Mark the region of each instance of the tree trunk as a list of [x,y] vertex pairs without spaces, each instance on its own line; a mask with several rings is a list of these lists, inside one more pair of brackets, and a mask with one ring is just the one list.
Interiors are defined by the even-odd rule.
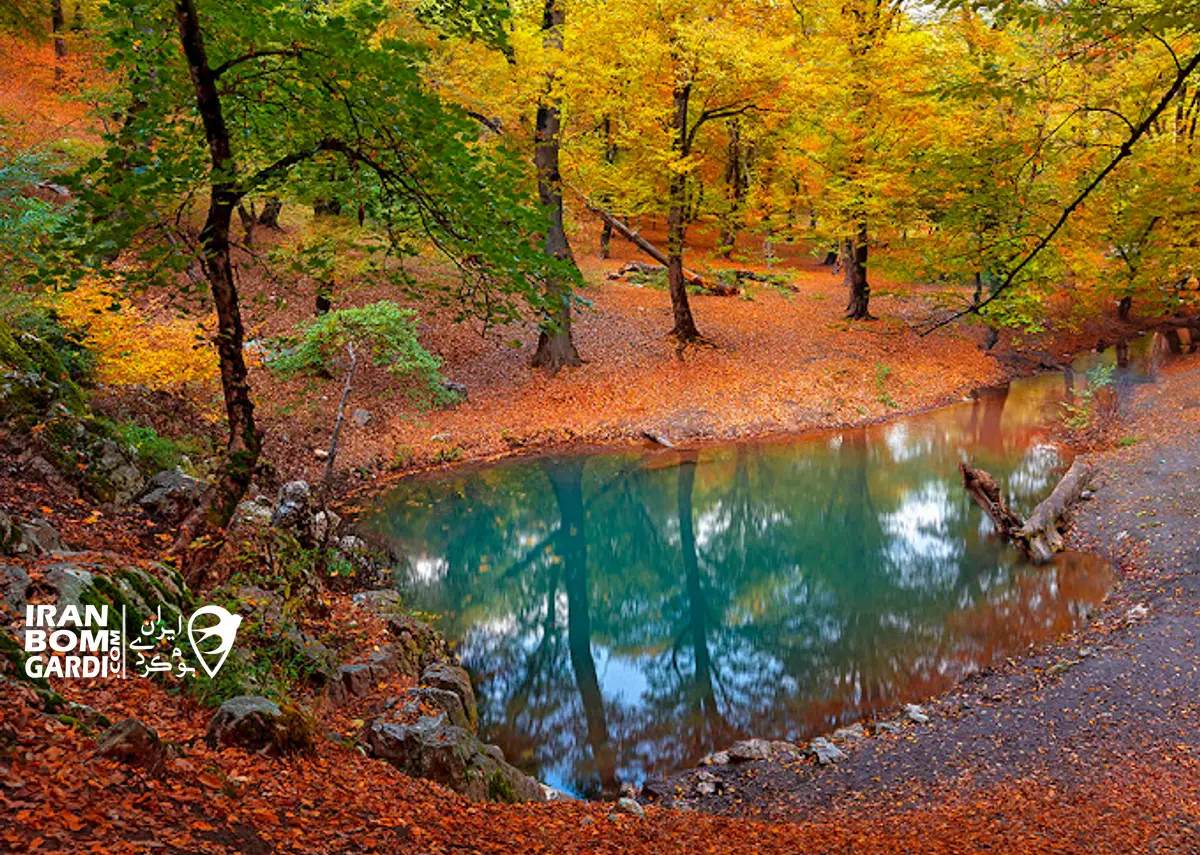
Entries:
[[[603,121],[603,128],[605,136],[605,163],[610,166],[615,163],[617,148],[613,136],[611,119],[606,116]],[[609,220],[605,219],[602,224],[600,239],[600,256],[604,259],[610,258],[611,250],[611,240],[613,232],[613,226]],[[607,204],[609,200],[605,198],[601,201]]]
[[1002,536],[1021,548],[1035,564],[1045,563],[1063,548],[1064,542],[1059,530],[1068,517],[1071,509],[1080,499],[1092,476],[1092,467],[1078,458],[1047,498],[1038,504],[1028,519],[1023,521],[1007,505],[994,478],[983,470],[973,468],[960,461],[959,467],[964,486],[972,497],[991,518]]
[[202,501],[183,523],[174,547],[182,558],[184,574],[190,583],[201,581],[221,544],[223,532],[249,486],[260,454],[262,437],[255,424],[243,348],[244,333],[232,267],[229,239],[231,221],[240,198],[229,178],[235,171],[231,145],[213,72],[209,66],[202,33],[193,0],[176,0],[175,11],[183,50],[188,63],[198,112],[201,116],[210,153],[213,179],[207,216],[200,238],[202,258],[218,319],[217,347],[229,436],[226,457],[214,484],[207,490]]
[[65,60],[67,56],[67,49],[66,42],[62,35],[65,28],[65,18],[62,4],[62,0],[51,0],[50,4],[51,16],[51,25],[53,37],[53,47],[55,59],[54,74],[56,86],[62,83],[65,77]]
[[1127,295],[1121,298],[1118,304],[1118,315],[1121,320],[1128,320],[1130,316],[1132,304],[1132,297]]
[[[558,98],[552,94],[553,76],[551,72],[544,95],[537,109],[534,160],[537,171],[539,198],[547,216],[545,252],[555,258],[575,265],[564,227],[561,177],[559,169],[559,152],[561,121]],[[572,340],[571,321],[571,281],[556,275],[546,283],[546,317],[540,332],[538,346],[532,361],[533,367],[545,367],[553,374],[565,366],[577,366],[583,364]],[[543,23],[543,47],[548,50],[562,51],[562,29],[565,18],[564,9],[554,0],[545,0]]]
[[731,258],[737,235],[737,220],[744,195],[747,188],[739,122],[736,118],[728,122],[729,136],[725,179],[729,208],[722,218],[718,244],[721,256],[727,259]]
[[[683,265],[684,239],[685,231],[686,177],[677,164],[672,169],[669,185],[669,205],[667,222],[668,234],[668,280],[674,319],[674,325],[671,333],[682,342],[694,341],[701,338],[694,321],[689,304]],[[673,93],[675,138],[672,145],[673,152],[681,160],[688,155],[688,111],[690,92],[690,83],[677,85]]]
[[278,197],[269,197],[264,204],[263,208],[258,217],[257,224],[271,229],[280,230],[279,218],[283,203]]
[[870,288],[867,274],[868,246],[868,234],[866,222],[860,220],[855,237],[843,240],[843,253],[844,276],[849,295],[845,318],[855,320],[874,320],[869,311]]

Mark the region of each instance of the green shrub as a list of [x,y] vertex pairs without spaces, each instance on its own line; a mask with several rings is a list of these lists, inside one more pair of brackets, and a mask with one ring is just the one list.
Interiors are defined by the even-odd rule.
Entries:
[[284,342],[278,356],[270,361],[270,366],[285,377],[303,374],[333,375],[335,360],[345,359],[347,346],[353,344],[359,358],[368,357],[376,365],[413,384],[409,391],[414,397],[441,404],[452,402],[452,394],[443,389],[439,359],[424,349],[416,337],[415,311],[402,308],[389,301],[381,301],[364,307],[331,311],[301,326],[295,336]]

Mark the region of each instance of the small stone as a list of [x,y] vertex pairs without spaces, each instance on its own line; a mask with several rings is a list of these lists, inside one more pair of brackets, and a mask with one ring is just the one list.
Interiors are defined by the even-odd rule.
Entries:
[[862,723],[855,723],[855,724],[835,730],[832,735],[833,740],[845,741],[864,738],[866,734]]
[[725,751],[719,751],[706,756],[701,760],[699,765],[703,766],[714,765],[727,765],[731,760],[729,753]]
[[929,717],[919,705],[913,704],[906,704],[904,708],[906,717],[911,721],[919,724],[923,724],[929,722]]
[[1149,613],[1148,607],[1144,604],[1139,603],[1130,608],[1126,614],[1126,620],[1131,622],[1145,618]]
[[448,433],[441,433],[430,436],[430,440],[434,442],[444,442],[449,440],[452,438],[452,434]]
[[322,461],[327,460],[329,456],[328,450],[323,448],[314,448],[313,453],[314,459]]
[[1079,656],[1085,658],[1094,655],[1094,650],[1089,646],[1081,648],[1078,652]]
[[625,797],[621,797],[615,804],[608,817],[611,820],[617,820],[622,814],[632,816],[641,819],[645,819],[645,814],[644,810],[640,804],[631,798]]
[[846,757],[845,753],[838,748],[824,737],[816,737],[810,744],[810,750],[817,758],[819,765],[828,765],[836,762]]
[[892,734],[898,734],[902,732],[901,726],[897,722],[884,721],[876,722],[874,726],[876,731]]
[[356,409],[351,416],[352,420],[360,427],[366,427],[372,420],[372,415],[367,409]]
[[736,742],[727,750],[729,758],[734,761],[749,762],[767,759],[771,753],[770,743],[763,739],[751,739]]

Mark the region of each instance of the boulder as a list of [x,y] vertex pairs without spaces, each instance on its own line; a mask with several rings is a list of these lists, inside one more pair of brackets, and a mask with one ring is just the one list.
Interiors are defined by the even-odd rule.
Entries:
[[206,735],[206,742],[212,748],[224,745],[238,746],[252,750],[258,750],[274,744],[277,725],[282,725],[283,713],[278,705],[261,696],[244,695],[232,698],[222,703],[209,722]]
[[24,531],[17,520],[0,510],[0,554],[12,556],[28,552],[29,548]]
[[6,610],[15,615],[23,614],[31,582],[29,574],[21,566],[0,564],[0,614]]
[[146,516],[158,523],[168,526],[178,526],[199,503],[207,487],[205,482],[187,475],[178,469],[160,471],[153,476],[134,500]]
[[375,756],[392,764],[410,776],[437,782],[475,801],[522,802],[527,801],[542,802],[547,799],[541,785],[506,762],[495,746],[485,746],[463,729],[448,723],[444,715],[423,718],[414,725],[378,720],[369,725],[364,734],[365,743]]
[[374,683],[371,667],[366,663],[342,665],[337,671],[337,682],[341,683],[349,696],[358,697],[366,696],[370,691]]
[[409,715],[419,715],[428,711],[443,713],[450,724],[474,733],[475,728],[469,719],[458,694],[449,690],[431,687],[417,687],[406,692],[402,698],[401,711]]
[[609,820],[618,820],[622,815],[626,815],[641,819],[645,819],[645,812],[641,805],[632,798],[622,797],[615,803],[608,816]]
[[906,717],[911,721],[918,724],[928,723],[929,717],[919,705],[913,704],[906,704],[904,707]]
[[[352,602],[359,607],[381,616],[395,615],[401,608],[401,600],[398,592],[393,589],[380,589],[358,592],[352,595]],[[342,541],[348,540],[353,536],[349,536]]]
[[845,753],[838,748],[824,737],[816,737],[810,744],[810,749],[813,755],[817,758],[819,765],[828,765],[836,762],[846,757]]
[[744,762],[749,762],[767,759],[772,754],[771,743],[764,739],[752,739],[736,742],[726,750],[731,761]]
[[126,504],[141,491],[144,484],[144,477],[134,462],[133,455],[115,439],[105,438],[94,444],[89,455],[89,467],[85,483],[90,493],[103,502],[119,506]]
[[52,587],[56,593],[56,600],[60,608],[67,605],[73,605],[80,609],[86,602],[85,591],[94,586],[95,574],[71,562],[58,562],[46,566],[43,578],[44,583]]
[[472,729],[477,726],[478,716],[476,700],[468,673],[461,667],[440,662],[429,665],[422,671],[420,681],[422,685],[454,692],[460,700]]
[[427,624],[410,616],[400,615],[388,619],[388,629],[395,639],[406,673],[416,676],[433,664],[450,659],[450,653],[444,640],[439,633]]
[[64,549],[63,543],[57,530],[46,520],[42,518],[35,518],[21,526],[26,541],[32,548],[33,553],[39,555],[60,552]]
[[158,776],[164,772],[167,756],[166,749],[155,731],[135,718],[127,718],[108,729],[98,741],[97,755],[111,757],[146,768],[151,775]]

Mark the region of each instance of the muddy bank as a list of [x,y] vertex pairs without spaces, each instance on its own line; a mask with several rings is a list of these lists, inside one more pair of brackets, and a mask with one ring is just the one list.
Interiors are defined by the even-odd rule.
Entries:
[[834,742],[847,756],[825,766],[808,756],[737,763],[683,772],[649,786],[643,799],[722,814],[800,821],[819,811],[885,803],[921,806],[949,787],[961,796],[1020,780],[1034,779],[1042,786],[1076,792],[1135,760],[1176,765],[1192,763],[1199,749],[1200,686],[1197,617],[1200,612],[1200,357],[1190,356],[1167,368],[1159,383],[1138,389],[1109,437],[1114,447],[1091,456],[1100,469],[1095,498],[1080,507],[1071,536],[1072,545],[1110,557],[1121,575],[1117,586],[1093,620],[1080,632],[982,671],[936,699],[918,699],[928,720],[921,724],[900,712],[883,728],[867,721],[864,737],[847,736]]

